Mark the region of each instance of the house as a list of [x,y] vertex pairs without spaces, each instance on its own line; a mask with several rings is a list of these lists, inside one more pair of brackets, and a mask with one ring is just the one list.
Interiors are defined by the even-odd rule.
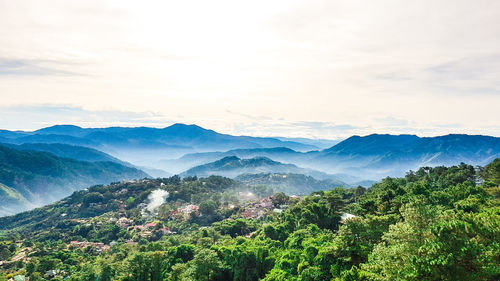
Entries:
[[121,227],[125,228],[129,227],[132,223],[132,221],[125,217],[121,217],[120,220],[119,218],[117,224]]
[[106,251],[110,249],[110,246],[100,242],[96,242],[78,241],[71,241],[69,245],[68,244],[68,248],[73,247],[81,248],[82,249],[88,246],[94,247],[96,248],[98,252]]
[[272,200],[269,198],[265,198],[263,199],[262,199],[258,205],[258,207],[267,208],[272,208],[273,206]]
[[164,227],[159,230],[165,235],[169,234],[173,234],[176,232],[169,231],[171,230],[167,227]]
[[142,225],[136,225],[132,228],[135,230],[142,231],[140,230],[144,229],[144,226]]
[[247,218],[256,219],[265,216],[268,210],[267,209],[261,208],[250,207],[245,209],[242,215],[243,215],[243,217]]
[[188,216],[190,214],[199,210],[199,206],[191,204],[189,205],[187,205],[181,208],[178,208],[177,212],[179,213],[183,213],[185,215],[183,216]]
[[188,205],[181,209],[181,213],[182,212],[186,215],[188,215],[199,210],[199,206],[190,204],[191,205]]
[[150,229],[153,228],[155,228],[157,224],[155,223],[147,223],[145,226]]

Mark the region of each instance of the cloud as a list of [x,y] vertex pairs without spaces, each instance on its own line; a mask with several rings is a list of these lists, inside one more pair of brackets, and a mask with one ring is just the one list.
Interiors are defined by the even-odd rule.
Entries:
[[416,122],[404,119],[400,117],[389,116],[371,119],[369,125],[363,124],[340,124],[329,122],[287,120],[283,118],[261,117],[254,118],[251,114],[245,114],[245,118],[234,118],[235,114],[229,113],[222,118],[210,119],[200,119],[189,116],[169,116],[160,112],[144,111],[92,110],[68,105],[39,104],[41,105],[0,106],[0,119],[1,129],[20,130],[34,130],[58,124],[71,124],[83,127],[101,127],[118,126],[133,127],[144,126],[162,128],[177,123],[194,124],[223,133],[237,135],[246,135],[266,137],[289,137],[338,140],[354,135],[366,135],[374,133],[407,134],[415,134],[421,136],[433,136],[454,133],[482,134],[500,136],[500,125],[483,125],[473,127],[460,123],[426,122]]
[[483,95],[500,95],[500,80],[497,78],[500,77],[500,53],[489,54],[489,55],[469,57],[459,59],[436,65],[428,68],[430,82],[433,86],[446,89],[448,94],[458,94],[462,95],[466,94]]
[[132,126],[149,126],[162,128],[174,123],[169,118],[161,114],[153,112],[137,112],[109,110],[87,110],[80,107],[76,107],[67,105],[53,105],[30,105],[8,106],[0,107],[2,113],[0,116],[1,129],[28,130],[33,130],[58,124],[72,124],[84,127]]
[[[500,1],[425,0],[408,2],[395,0],[367,1],[342,1],[330,0],[308,1],[285,0],[281,1],[152,1],[145,5],[136,1],[81,1],[53,0],[50,5],[34,0],[2,2],[0,12],[0,101],[2,126],[13,128],[33,128],[61,122],[93,126],[146,124],[157,127],[173,121],[199,124],[219,131],[238,134],[303,136],[333,138],[354,134],[414,132],[421,134],[433,134],[457,131],[499,135],[497,118],[500,86]],[[438,124],[461,124],[446,128]]]
[[36,60],[16,59],[0,58],[0,76],[28,76],[51,75],[76,75],[78,74],[50,67],[42,66],[48,62],[44,61]]
[[325,130],[332,130],[345,131],[361,129],[363,127],[354,126],[346,124],[337,124],[330,122],[319,122],[304,121],[300,122],[295,122],[291,123],[292,126],[303,127],[313,128]]

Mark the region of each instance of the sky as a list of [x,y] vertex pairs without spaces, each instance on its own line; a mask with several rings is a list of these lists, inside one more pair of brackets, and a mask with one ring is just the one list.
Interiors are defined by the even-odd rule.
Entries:
[[136,126],[164,127],[178,122],[198,125],[221,132],[239,135],[300,137],[334,139],[374,133],[411,134],[426,136],[460,133],[500,136],[500,1],[425,0],[413,1],[388,0],[372,1],[345,0],[223,1],[112,1],[54,0],[48,1],[0,0],[0,128],[30,130],[57,124],[75,124],[83,127]]

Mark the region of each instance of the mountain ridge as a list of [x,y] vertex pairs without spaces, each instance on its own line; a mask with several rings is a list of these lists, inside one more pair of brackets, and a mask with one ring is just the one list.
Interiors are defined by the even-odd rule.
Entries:
[[[500,156],[500,138],[496,137],[480,135],[452,134],[434,137],[419,137],[415,135],[407,135],[373,134],[366,136],[353,136],[327,149],[317,151],[301,152],[288,149],[278,148],[247,149],[231,150],[224,152],[214,152],[187,154],[177,160],[177,165],[203,164],[225,156],[251,157],[264,156],[274,160],[320,171],[332,174],[346,174],[367,179],[373,179],[378,180],[388,175],[393,176],[402,176],[409,170],[415,170],[423,166],[457,165],[464,161],[476,165],[485,165]],[[279,153],[281,149],[284,153]]]

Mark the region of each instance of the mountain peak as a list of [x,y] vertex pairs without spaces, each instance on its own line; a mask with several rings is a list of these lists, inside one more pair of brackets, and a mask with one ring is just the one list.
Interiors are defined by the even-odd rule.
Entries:
[[194,124],[190,124],[176,123],[163,129],[164,132],[174,135],[181,135],[189,137],[192,137],[206,135],[214,135],[219,133],[214,132],[216,131],[206,129]]
[[50,131],[57,130],[80,130],[84,129],[80,127],[75,125],[67,124],[61,124],[59,125],[55,125],[43,128],[40,129],[35,131],[36,132]]
[[162,129],[195,129],[208,130],[203,128],[202,127],[195,124],[189,124],[179,123],[175,123],[175,124],[168,126]]
[[34,133],[39,134],[48,134],[65,135],[69,135],[74,136],[82,134],[85,129],[75,125],[56,125],[48,127],[47,127],[34,131]]

